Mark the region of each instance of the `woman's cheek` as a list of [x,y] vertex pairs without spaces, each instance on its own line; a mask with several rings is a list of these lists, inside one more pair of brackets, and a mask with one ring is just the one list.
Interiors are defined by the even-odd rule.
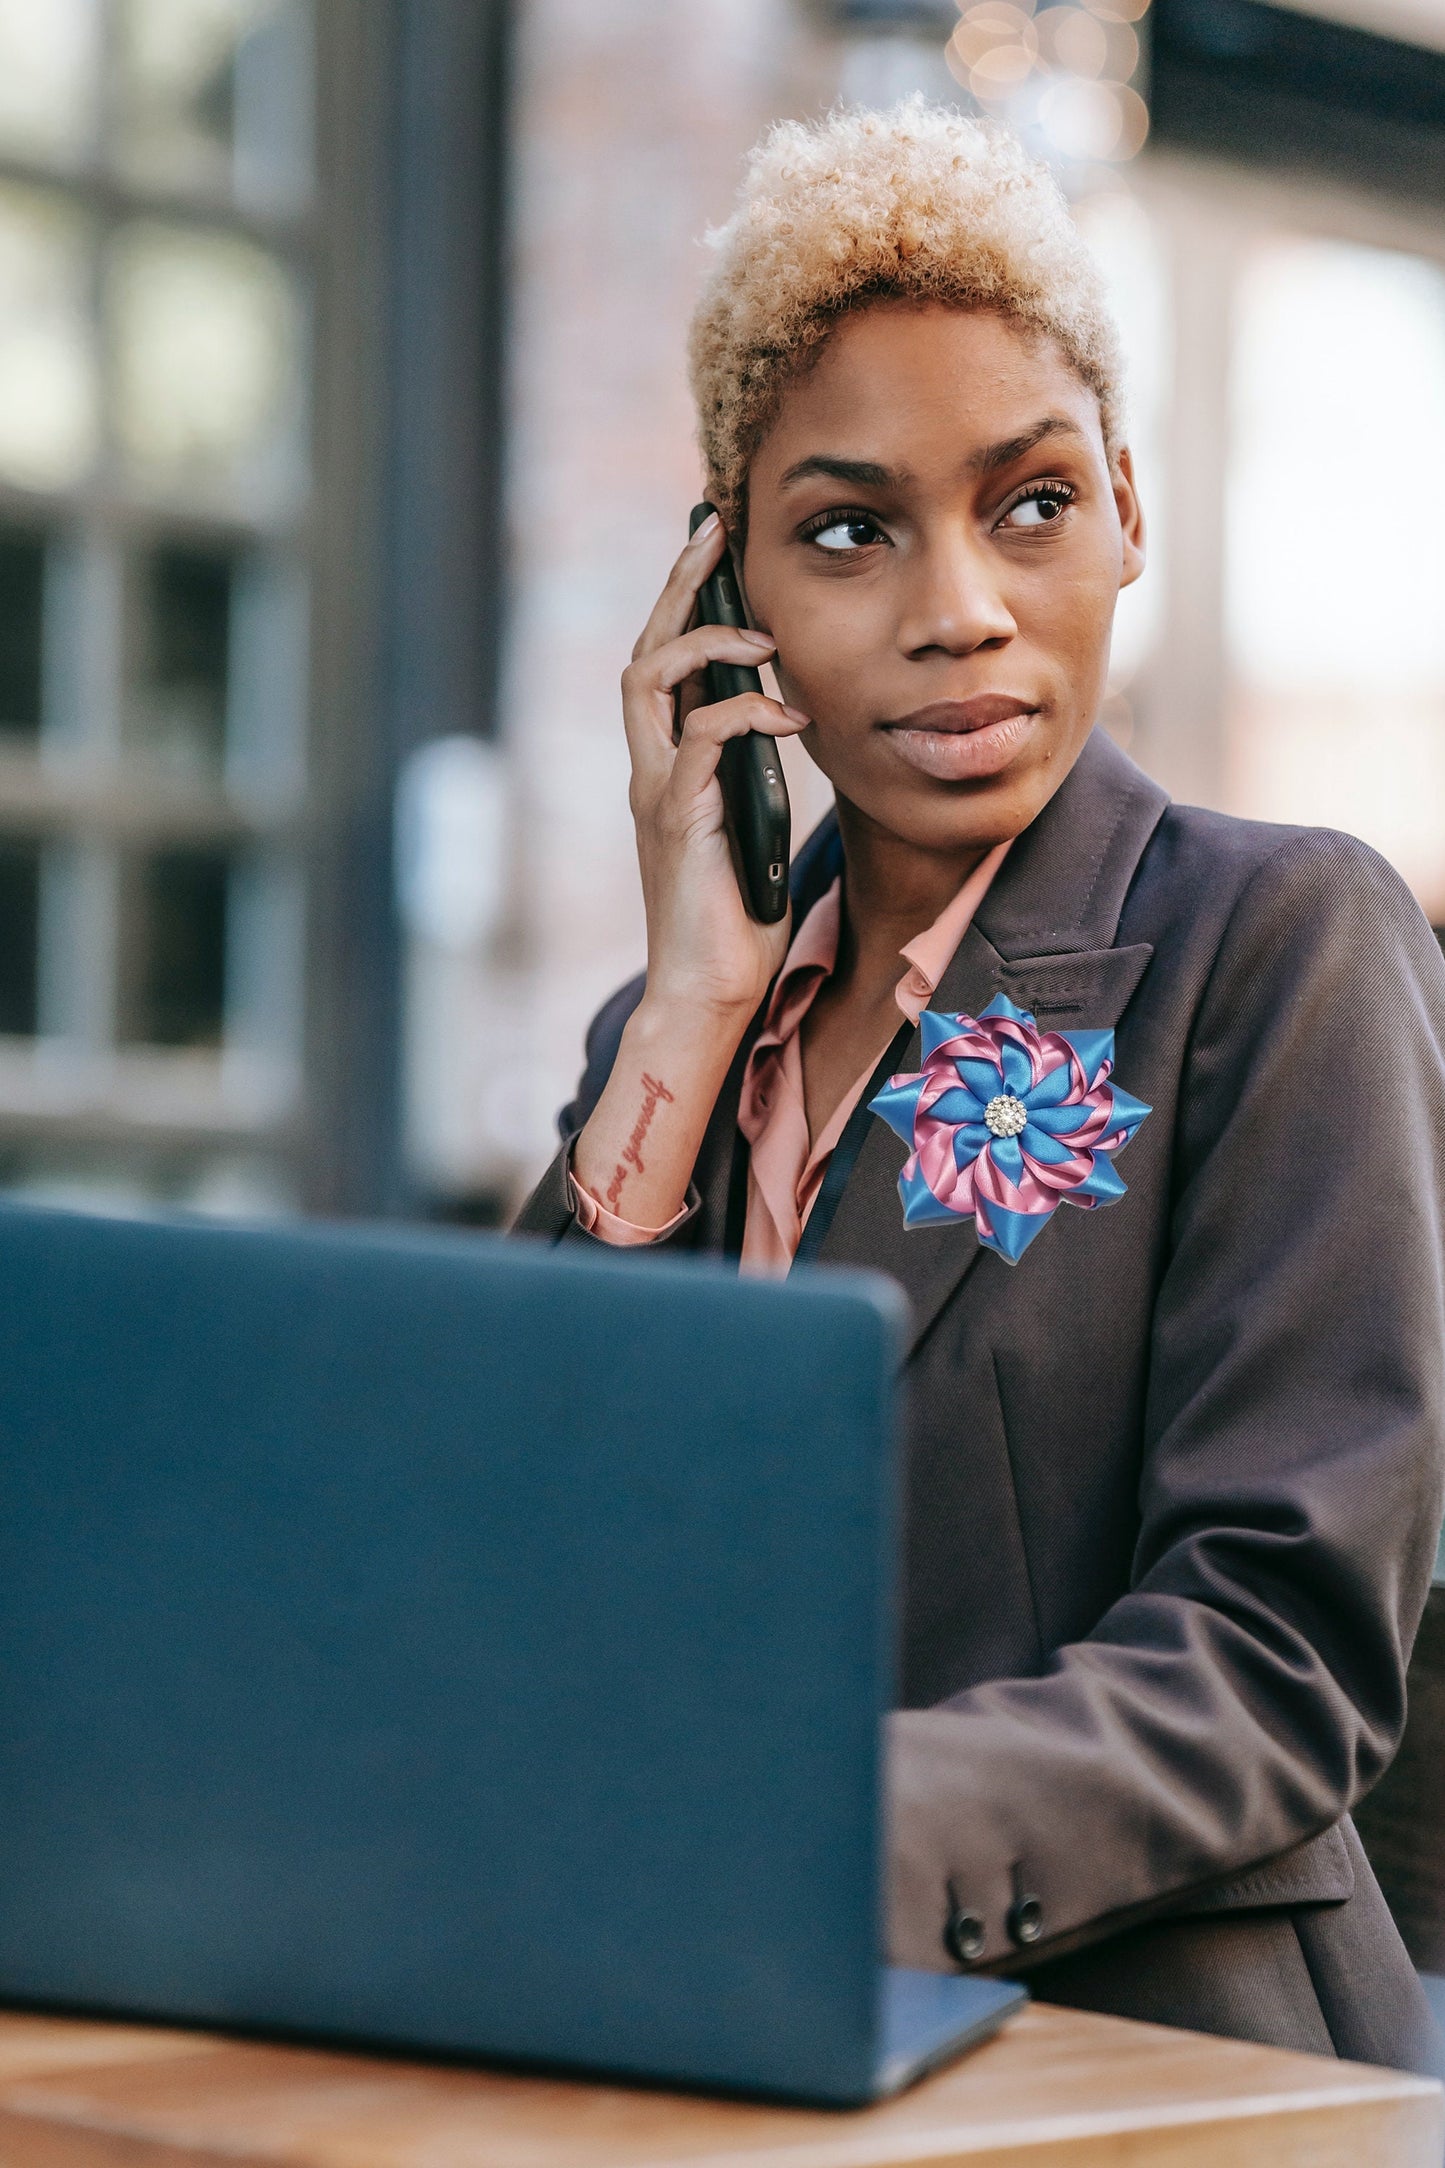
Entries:
[[788,640],[774,629],[774,636],[778,641],[778,656],[775,666],[775,674],[787,702],[813,718],[828,713],[832,705],[830,697],[838,684],[838,672],[825,663],[826,650],[820,650],[815,635],[797,640]]
[[875,651],[860,614],[834,613],[816,607],[798,614],[795,633],[774,620],[769,627],[778,643],[780,684],[785,674],[797,697],[789,696],[790,702],[812,717],[835,715],[856,693]]

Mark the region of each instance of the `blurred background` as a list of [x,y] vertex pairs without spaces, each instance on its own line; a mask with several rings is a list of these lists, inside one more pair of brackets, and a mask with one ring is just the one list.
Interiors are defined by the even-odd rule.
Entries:
[[[925,91],[1009,117],[1055,165],[1112,283],[1132,365],[1134,443],[1153,535],[1152,567],[1121,609],[1106,727],[1177,795],[1252,815],[1342,825],[1385,851],[1439,926],[1445,916],[1445,0],[835,0],[0,0],[0,1187],[95,1205],[499,1219],[544,1164],[592,1007],[643,957],[616,682],[699,493],[681,350],[706,225],[726,215],[741,156],[770,117]],[[793,763],[799,838],[827,796]]]

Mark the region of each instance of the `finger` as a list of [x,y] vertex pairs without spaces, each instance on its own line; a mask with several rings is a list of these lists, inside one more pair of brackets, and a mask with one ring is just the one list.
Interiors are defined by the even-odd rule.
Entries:
[[811,720],[805,713],[759,692],[748,692],[721,702],[697,706],[690,714],[685,735],[692,739],[709,738],[719,743],[754,730],[777,737],[794,735],[810,726]]
[[624,674],[624,694],[630,690],[644,694],[671,691],[689,677],[702,672],[708,662],[722,661],[756,668],[772,659],[777,644],[767,634],[728,626],[701,624],[681,633],[630,664]]
[[722,557],[727,540],[720,518],[715,514],[696,531],[675,561],[666,583],[633,650],[634,661],[687,629],[700,589]]
[[[693,709],[708,703],[707,679],[705,673],[697,673],[682,682],[674,691],[674,743],[679,738],[687,717]],[[755,666],[761,671],[770,669],[776,658],[775,651],[759,649],[760,660]],[[763,688],[768,697],[776,697],[776,687],[764,677]]]
[[687,719],[674,762],[669,787],[688,797],[702,788],[716,771],[724,743],[754,730],[776,740],[797,735],[809,726],[810,719],[799,711],[759,695],[750,694],[694,710]]
[[[678,683],[672,694],[672,737],[674,744],[679,741],[688,716],[696,708],[715,700],[717,696],[711,689],[712,672],[705,668],[692,671]],[[745,671],[757,678],[762,665],[770,664],[776,654],[775,645],[770,636],[749,632],[745,634],[751,651],[741,655]],[[732,665],[738,660],[738,656],[729,655],[718,659]],[[695,630],[718,630],[710,627]]]
[[684,708],[689,712],[704,699],[703,674],[708,661],[723,661],[753,667],[770,658],[774,644],[766,637],[732,627],[700,626],[627,667],[622,680],[624,722],[634,771],[657,772],[658,764],[669,765],[682,723],[675,702],[675,688],[687,686]]

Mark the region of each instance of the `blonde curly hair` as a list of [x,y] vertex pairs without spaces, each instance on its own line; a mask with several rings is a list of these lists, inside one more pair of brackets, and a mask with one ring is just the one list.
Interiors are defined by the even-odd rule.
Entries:
[[995,311],[1035,336],[1052,338],[1098,400],[1106,450],[1112,462],[1123,436],[1122,364],[1101,278],[1052,177],[1002,124],[969,118],[916,95],[885,113],[839,108],[818,122],[778,122],[750,154],[733,217],[705,237],[715,256],[690,326],[689,369],[710,496],[735,534],[745,521],[747,467],[776,417],[788,382],[815,360],[843,311],[885,299]]

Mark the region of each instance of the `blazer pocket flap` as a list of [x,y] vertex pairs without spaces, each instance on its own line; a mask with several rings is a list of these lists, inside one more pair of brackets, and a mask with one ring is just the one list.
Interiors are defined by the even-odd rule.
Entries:
[[1257,1866],[1193,1892],[1169,1908],[1172,1915],[1192,1916],[1266,1908],[1344,1902],[1354,1894],[1355,1872],[1341,1825],[1336,1824],[1322,1833]]

